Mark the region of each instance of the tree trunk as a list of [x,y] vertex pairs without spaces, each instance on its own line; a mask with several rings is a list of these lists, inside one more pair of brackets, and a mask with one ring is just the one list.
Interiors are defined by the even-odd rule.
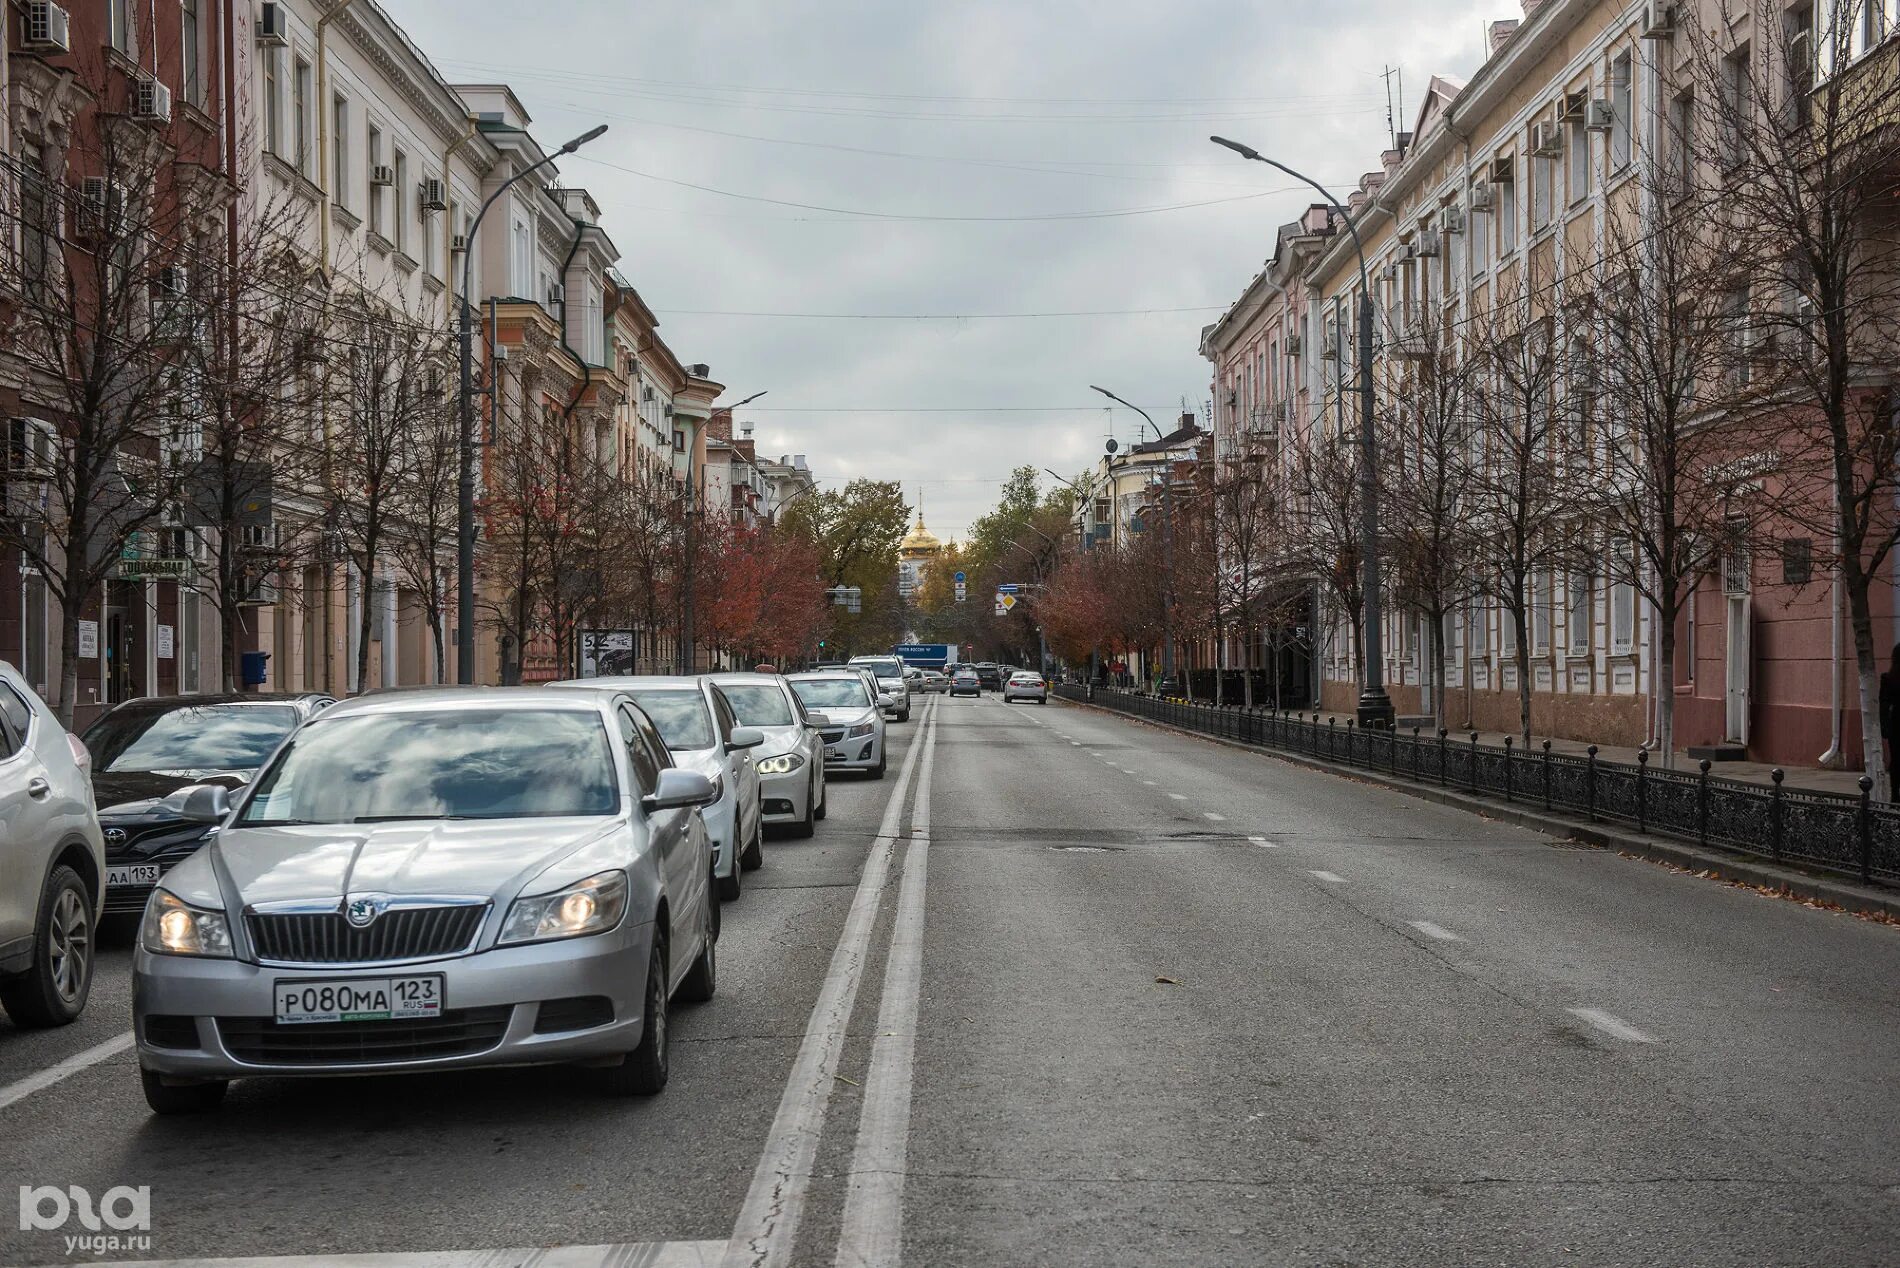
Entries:
[[1659,625],[1659,654],[1651,685],[1657,702],[1656,741],[1661,754],[1661,764],[1664,769],[1673,769],[1675,764],[1674,720],[1675,698],[1674,688],[1677,648],[1674,620],[1664,620],[1660,610],[1651,609]]
[[78,601],[61,602],[60,644],[61,654],[61,670],[55,708],[62,725],[68,730],[72,730],[78,683],[78,634],[79,614],[83,604]]
[[1445,689],[1443,679],[1445,614],[1441,608],[1427,613],[1432,625],[1428,642],[1431,662],[1424,679],[1431,691],[1433,706],[1432,712],[1434,733],[1443,727]]
[[1848,594],[1854,642],[1860,706],[1860,725],[1864,757],[1863,771],[1872,781],[1871,798],[1878,803],[1890,800],[1890,792],[1885,774],[1886,764],[1879,717],[1879,668],[1875,652],[1868,589],[1870,579],[1855,568],[1848,577]]
[[1531,652],[1528,640],[1527,613],[1522,606],[1512,608],[1511,613],[1516,635],[1515,640],[1514,658],[1518,673],[1518,692],[1520,708],[1520,735],[1527,750],[1531,739],[1531,689],[1530,668]]
[[361,575],[359,606],[357,659],[354,690],[360,694],[370,689],[368,677],[371,641],[375,615],[374,608],[376,592],[374,567],[375,557],[372,552],[365,560],[368,565]]

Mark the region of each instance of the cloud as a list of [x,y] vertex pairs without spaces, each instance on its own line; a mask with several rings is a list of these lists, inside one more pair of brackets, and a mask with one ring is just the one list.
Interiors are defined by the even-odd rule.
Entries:
[[[977,0],[924,6],[873,0],[654,0],[640,5],[562,0],[534,23],[500,0],[383,0],[387,9],[450,80],[504,80],[515,87],[548,142],[604,120],[612,130],[563,169],[563,179],[595,193],[627,274],[662,319],[662,334],[684,361],[707,361],[734,397],[770,392],[747,411],[764,452],[804,452],[821,478],[900,478],[941,536],[960,535],[993,501],[998,481],[1021,462],[1070,474],[1095,459],[1107,432],[1131,441],[1141,420],[1123,409],[1108,417],[1086,385],[1103,382],[1168,424],[1170,414],[1205,405],[1209,374],[1197,351],[1199,329],[1216,313],[926,322],[690,315],[686,310],[853,313],[955,313],[1175,308],[1231,302],[1271,249],[1274,230],[1309,200],[1296,191],[1158,215],[1035,221],[881,221],[804,211],[661,184],[619,168],[790,202],[909,215],[1024,216],[1148,207],[1288,189],[1285,177],[1210,147],[1208,133],[1233,134],[1322,179],[1348,187],[1387,144],[1384,64],[1403,62],[1406,127],[1430,72],[1471,73],[1487,11],[1435,0],[1338,6],[1286,3]],[[878,413],[868,407],[964,408],[1068,406],[1063,413]],[[853,153],[821,146],[893,151],[919,158]]]

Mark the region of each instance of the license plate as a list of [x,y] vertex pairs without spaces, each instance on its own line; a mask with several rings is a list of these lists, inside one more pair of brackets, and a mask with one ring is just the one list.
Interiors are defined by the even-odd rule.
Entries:
[[443,975],[432,974],[394,977],[338,980],[280,979],[274,983],[276,1021],[287,1024],[359,1021],[388,1021],[439,1018],[443,1004]]
[[143,886],[156,884],[161,878],[163,869],[158,863],[114,866],[106,867],[108,888]]
[[827,760],[844,760],[846,755],[842,748],[834,747],[827,747],[825,755]]

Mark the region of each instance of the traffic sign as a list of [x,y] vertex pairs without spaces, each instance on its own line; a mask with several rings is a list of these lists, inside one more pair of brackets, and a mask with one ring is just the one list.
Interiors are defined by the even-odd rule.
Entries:
[[1007,592],[1000,592],[996,600],[997,614],[1002,615],[1012,611],[1019,601],[1015,594]]
[[953,580],[958,586],[962,586],[966,581],[966,573],[960,570],[953,573]]
[[997,589],[998,594],[1012,595],[1018,592],[1019,586],[1013,583],[1007,584],[998,584]]

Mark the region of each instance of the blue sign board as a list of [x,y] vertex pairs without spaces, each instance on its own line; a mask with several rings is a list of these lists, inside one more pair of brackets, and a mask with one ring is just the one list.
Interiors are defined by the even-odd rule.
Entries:
[[953,580],[960,585],[966,581],[966,573],[963,571],[958,571],[953,574]]
[[923,667],[942,667],[955,657],[955,644],[919,644],[917,645],[897,645],[892,652],[907,664]]

